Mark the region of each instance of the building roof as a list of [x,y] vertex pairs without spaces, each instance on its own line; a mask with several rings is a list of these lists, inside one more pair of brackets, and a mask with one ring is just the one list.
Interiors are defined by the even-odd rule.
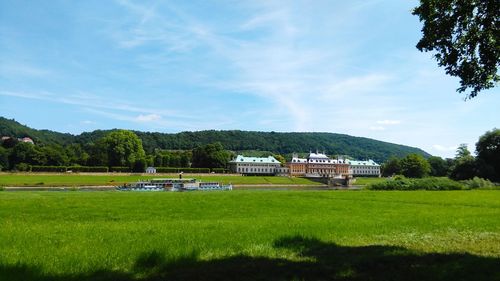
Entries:
[[372,160],[370,159],[366,161],[365,161],[350,160],[349,163],[351,166],[381,166]]
[[324,159],[326,160],[331,159],[329,157],[322,153],[310,153],[308,157],[306,158],[311,159],[311,158],[315,159]]
[[237,163],[252,163],[271,164],[280,164],[280,162],[272,156],[264,157],[247,157],[240,155],[239,154],[236,158],[230,162]]

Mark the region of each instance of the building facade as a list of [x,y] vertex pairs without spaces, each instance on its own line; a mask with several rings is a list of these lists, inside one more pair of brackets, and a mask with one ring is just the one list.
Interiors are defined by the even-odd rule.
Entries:
[[296,153],[293,156],[291,161],[287,164],[291,176],[318,177],[341,177],[350,176],[351,174],[348,161],[343,159],[332,159],[327,156],[323,153],[311,153],[305,158],[299,158]]
[[367,161],[355,161],[353,160],[349,161],[350,166],[352,170],[353,176],[373,176],[380,177],[381,175],[381,166],[372,160],[371,159]]
[[230,168],[234,173],[238,173],[246,175],[275,175],[284,172],[279,168],[281,168],[281,164],[278,160],[271,156],[267,157],[246,157],[239,154],[234,160],[230,161]]

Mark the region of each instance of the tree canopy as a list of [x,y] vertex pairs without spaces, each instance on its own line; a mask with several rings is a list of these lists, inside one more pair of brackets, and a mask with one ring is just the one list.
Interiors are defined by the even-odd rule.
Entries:
[[133,168],[137,166],[142,167],[145,160],[145,153],[140,140],[135,133],[125,130],[117,130],[108,134],[99,140],[96,144],[96,148],[104,153],[101,155],[106,158],[108,166],[127,166]]
[[476,144],[476,149],[478,164],[480,168],[482,176],[486,178],[490,179],[494,181],[500,181],[500,129],[495,129],[487,132],[479,138],[479,140]]
[[460,87],[456,90],[461,93],[471,90],[465,97],[474,98],[480,91],[494,87],[500,81],[500,77],[497,73],[500,59],[500,1],[496,0],[420,0],[420,5],[413,10],[413,14],[418,16],[423,23],[422,32],[423,36],[416,46],[421,51],[436,51],[435,57],[439,66],[444,67],[447,74],[460,78]]
[[199,168],[226,168],[228,163],[231,158],[231,153],[224,149],[221,143],[217,142],[197,147],[193,150],[192,159],[192,167]]
[[412,178],[421,178],[430,174],[431,169],[430,165],[425,158],[420,155],[416,154],[410,154],[403,158],[400,162],[401,168],[401,172],[404,176]]

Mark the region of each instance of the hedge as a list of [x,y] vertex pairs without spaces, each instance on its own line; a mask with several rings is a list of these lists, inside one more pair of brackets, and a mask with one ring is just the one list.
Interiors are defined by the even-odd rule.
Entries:
[[110,172],[131,172],[131,171],[130,167],[116,166],[110,168]]
[[213,168],[210,170],[214,173],[225,173],[229,170],[222,168]]
[[108,167],[100,166],[69,166],[71,167],[67,167],[67,171],[78,172],[108,172]]
[[419,179],[409,179],[402,176],[396,176],[395,178],[387,180],[382,182],[374,183],[368,186],[368,189],[375,190],[461,190],[465,188],[464,185],[459,182],[447,178],[431,177]]
[[31,167],[31,172],[66,172],[67,167],[65,166],[40,166],[34,165],[32,166]]
[[210,173],[210,169],[208,168],[185,168],[167,167],[157,167],[156,169],[157,173],[181,173],[179,172],[188,173]]

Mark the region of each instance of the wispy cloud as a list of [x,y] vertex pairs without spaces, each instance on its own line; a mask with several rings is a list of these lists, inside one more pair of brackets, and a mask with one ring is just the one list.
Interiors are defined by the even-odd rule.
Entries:
[[381,126],[370,126],[369,129],[373,131],[381,131],[385,130],[385,127]]
[[445,146],[437,144],[434,144],[433,146],[432,144],[432,148],[438,151],[443,152],[447,152],[454,151],[459,147],[457,146]]
[[384,125],[396,125],[401,124],[401,121],[399,120],[380,120],[376,122],[377,124]]
[[55,74],[51,70],[41,67],[30,64],[18,62],[12,62],[0,60],[0,77],[45,77]]
[[41,100],[58,103],[67,104],[90,108],[105,109],[116,111],[121,111],[145,114],[140,116],[156,116],[157,114],[161,114],[165,116],[171,116],[176,118],[185,119],[193,118],[195,117],[184,113],[180,113],[170,110],[161,109],[145,105],[141,107],[113,98],[109,99],[84,93],[80,93],[66,96],[62,95],[56,95],[56,94],[43,91],[37,92],[24,92],[0,91],[0,96],[7,96],[37,100]]
[[162,119],[162,116],[161,116],[157,114],[149,114],[145,115],[141,114],[135,118],[136,121],[141,122],[147,122],[158,121]]

